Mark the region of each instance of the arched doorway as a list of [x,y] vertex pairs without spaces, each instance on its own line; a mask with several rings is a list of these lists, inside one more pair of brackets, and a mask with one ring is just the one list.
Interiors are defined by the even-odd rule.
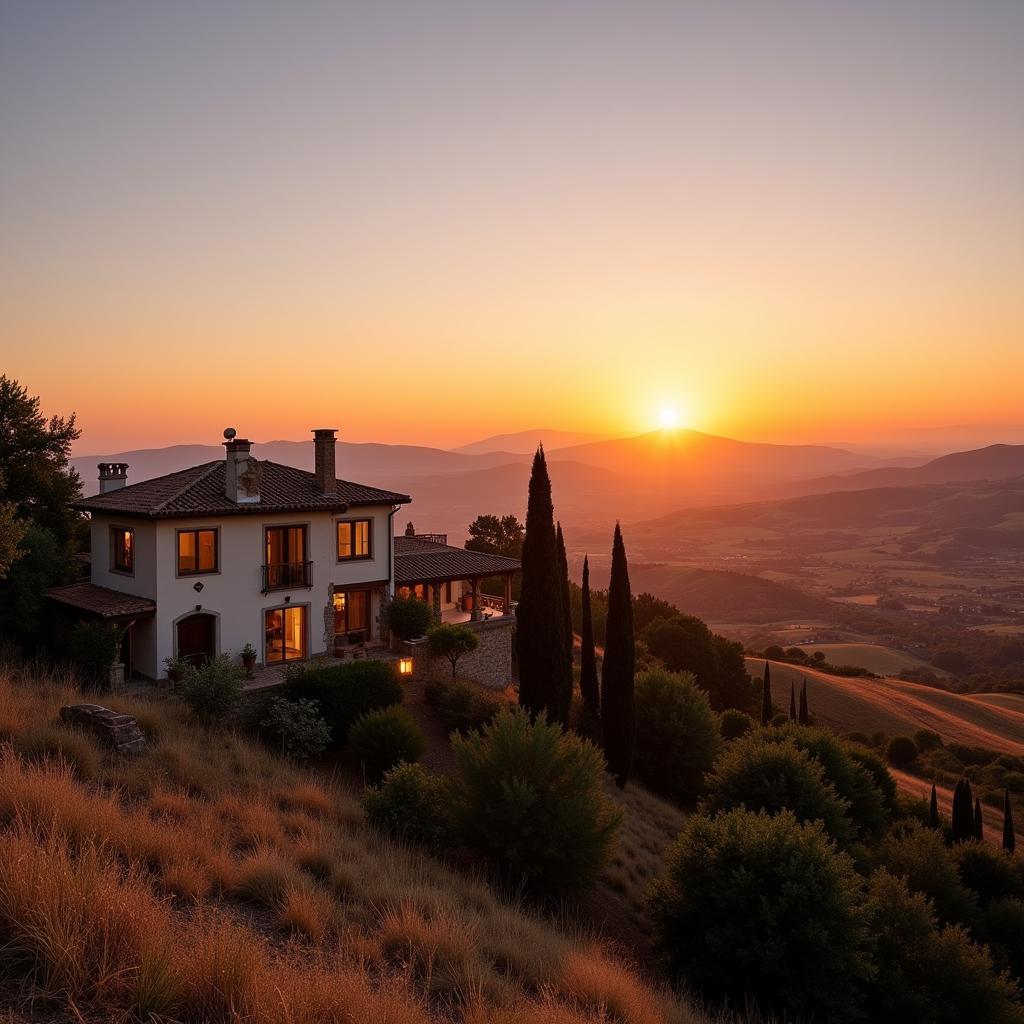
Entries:
[[208,613],[194,613],[177,621],[177,655],[181,659],[198,666],[211,659],[216,654],[216,616]]

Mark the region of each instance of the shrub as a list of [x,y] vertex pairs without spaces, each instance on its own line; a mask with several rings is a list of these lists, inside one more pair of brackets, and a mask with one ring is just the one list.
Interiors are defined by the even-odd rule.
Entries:
[[363,796],[369,822],[379,830],[394,837],[438,850],[448,845],[452,831],[447,780],[440,776],[430,774],[417,764],[402,763],[387,772],[379,786],[368,788]]
[[86,679],[95,684],[105,684],[109,678],[108,671],[111,665],[118,660],[123,630],[119,627],[103,621],[97,622],[79,622],[72,629],[70,635],[70,646],[72,658]]
[[1007,977],[995,973],[988,951],[972,943],[964,929],[955,925],[938,927],[934,911],[923,895],[911,893],[901,880],[882,870],[871,876],[869,907],[872,932],[875,938],[877,974],[868,987],[867,1010],[869,1020],[930,1022],[954,1024],[967,1018],[1010,1024],[1024,1020],[1013,985]]
[[720,731],[723,738],[729,740],[738,738],[750,732],[754,727],[754,720],[747,714],[737,709],[725,709],[720,716]]
[[412,597],[404,598],[399,597],[394,599],[387,605],[387,618],[389,631],[401,640],[407,640],[425,635],[433,622],[433,613],[431,607],[426,601]]
[[693,806],[704,791],[704,775],[711,767],[721,747],[718,718],[711,709],[707,695],[698,688],[691,673],[674,674],[657,668],[642,674],[636,679],[635,708],[637,734],[633,768],[635,774],[654,791],[670,798],[683,807]]
[[604,764],[600,753],[593,745],[540,717],[534,722],[523,708],[502,710],[482,733],[472,732],[465,737],[454,736],[452,742],[456,762],[451,801],[459,837],[464,844],[485,857],[515,884],[522,881],[532,893],[551,895],[588,885],[602,867],[622,816],[604,792]]
[[939,771],[958,776],[963,774],[965,764],[951,751],[944,748],[938,748],[926,754],[926,764],[934,771]]
[[[884,792],[876,782],[876,775],[854,757],[849,746],[842,743],[830,730],[787,723],[782,728],[766,733],[765,738],[774,743],[789,739],[822,765],[826,779],[849,805],[848,816],[856,827],[859,837],[863,839],[878,838],[889,824],[889,813]],[[880,769],[888,781],[881,783],[895,795],[895,784],[885,767],[879,762]]]
[[897,798],[897,788],[896,783],[882,758],[873,751],[855,743],[848,743],[845,748],[850,758],[870,775],[876,787],[882,795],[885,805],[891,812],[895,809]]
[[212,720],[221,720],[236,707],[242,696],[245,673],[229,656],[221,654],[198,666],[188,665],[181,689],[183,698],[196,714],[205,719]]
[[841,843],[850,842],[853,831],[847,816],[849,806],[826,779],[822,765],[795,744],[792,738],[772,739],[759,732],[735,741],[728,745],[706,781],[709,793],[704,808],[711,813],[742,808],[774,814],[787,809],[802,823],[822,821],[828,834]]
[[409,712],[399,706],[390,706],[361,715],[349,730],[349,744],[358,763],[362,766],[368,780],[374,783],[379,782],[386,772],[401,762],[412,763],[419,760],[425,749],[425,740],[419,728]]
[[932,730],[920,729],[915,733],[913,738],[918,751],[921,752],[928,752],[943,747],[943,741],[940,735]]
[[1024,873],[1020,869],[1015,858],[1008,857],[1003,851],[980,842],[958,843],[952,852],[960,879],[964,886],[973,893],[979,905],[984,908],[992,901],[1008,897],[1024,897]]
[[894,765],[909,765],[916,761],[918,756],[918,749],[913,739],[906,736],[896,736],[889,741],[886,752],[887,760]]
[[443,657],[450,663],[453,682],[455,680],[457,665],[463,656],[476,650],[479,646],[479,639],[475,632],[463,625],[448,623],[433,627],[428,633],[428,649],[432,655]]
[[715,816],[690,818],[669,855],[667,876],[654,887],[651,902],[656,946],[672,976],[715,1000],[726,999],[740,1007],[752,999],[763,1013],[796,1018],[842,1021],[856,1017],[859,985],[870,972],[860,881],[848,857],[837,853],[819,824],[801,825],[789,811],[774,815],[737,810]]
[[876,866],[884,867],[892,874],[904,880],[911,891],[920,893],[931,900],[941,923],[957,922],[969,924],[976,917],[976,907],[970,895],[960,881],[957,870],[940,834],[915,821],[899,823],[876,847],[874,851]]
[[1024,981],[1024,899],[1016,898],[1006,898],[993,901],[986,909],[981,931],[992,952],[994,959],[1000,968],[1009,970],[1019,983]]
[[275,698],[269,703],[261,726],[268,741],[286,756],[296,760],[302,760],[322,753],[330,743],[331,729],[320,715],[318,701],[301,699],[290,701],[284,698]]
[[484,728],[503,707],[508,707],[508,701],[504,698],[489,694],[478,687],[462,682],[457,681],[442,685],[438,692],[436,704],[440,716],[449,730],[455,730],[462,734],[474,729],[479,730]]
[[318,701],[320,713],[332,730],[331,749],[338,749],[346,744],[350,727],[357,718],[368,712],[400,703],[403,695],[402,688],[389,663],[369,660],[340,665],[317,665],[295,672],[289,677],[286,689],[287,698],[293,701],[304,699]]

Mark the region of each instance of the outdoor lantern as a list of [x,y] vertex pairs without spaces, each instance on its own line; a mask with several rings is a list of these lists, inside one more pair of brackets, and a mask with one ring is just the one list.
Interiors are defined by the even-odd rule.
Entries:
[[401,658],[399,661],[399,674],[403,676],[410,676],[413,672],[413,658]]

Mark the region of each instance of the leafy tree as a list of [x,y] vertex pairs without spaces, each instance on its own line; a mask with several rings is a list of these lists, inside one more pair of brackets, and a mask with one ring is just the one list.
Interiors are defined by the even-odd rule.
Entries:
[[470,732],[466,737],[452,736],[456,766],[450,799],[459,840],[484,857],[514,884],[522,882],[531,893],[553,897],[591,883],[603,865],[622,816],[604,792],[601,753],[588,742],[539,716],[533,721],[524,707],[500,712],[482,732]]
[[[29,525],[17,517],[15,506],[11,503],[0,503],[0,581],[5,578],[10,567],[22,553],[19,547]],[[0,474],[0,490],[2,490],[2,474]]]
[[718,719],[712,710],[706,694],[696,686],[693,674],[673,674],[661,669],[653,669],[637,676],[635,698],[637,738],[634,761],[634,774],[652,790],[671,799],[682,807],[693,807],[704,790],[704,776],[711,768],[721,748],[721,738]]
[[573,656],[574,638],[567,558],[562,528],[559,521],[556,525],[556,545],[561,588],[564,640],[564,644],[560,651],[563,663],[562,668],[564,675],[561,693],[562,704],[557,708],[558,720],[564,724],[568,724],[573,688]]
[[416,537],[416,532],[415,527],[412,521],[408,521],[406,525],[404,533],[405,537]]
[[918,756],[918,751],[913,739],[907,736],[896,736],[889,741],[886,752],[889,762],[894,765],[901,766],[914,763]]
[[619,524],[615,524],[609,590],[608,623],[602,671],[601,708],[604,747],[609,769],[614,776],[619,787],[623,788],[631,773],[636,735],[634,696],[635,649],[630,586],[626,554]]
[[720,714],[720,729],[722,737],[726,740],[736,739],[752,731],[755,724],[753,719],[746,713],[734,708],[728,708]]
[[680,616],[680,610],[674,605],[669,602],[645,592],[634,597],[633,601],[634,615],[634,626],[637,631],[644,631],[649,624],[658,619],[670,620]]
[[514,515],[507,515],[500,517],[493,515],[480,515],[468,527],[469,538],[465,543],[465,549],[518,559],[522,557],[525,531],[524,527]]
[[1002,846],[1005,851],[1010,854],[1014,853],[1016,841],[1012,810],[1009,789],[1004,790],[1004,820],[1003,827]]
[[1012,897],[1024,899],[1024,872],[1014,858],[1006,857],[1003,851],[980,842],[961,843],[952,849],[952,856],[962,883],[974,896],[980,907],[985,908],[995,900]]
[[581,638],[580,675],[579,683],[582,700],[588,712],[592,715],[597,714],[599,709],[599,686],[598,681],[591,606],[588,557],[585,556],[582,573]]
[[76,550],[82,535],[82,516],[70,509],[70,504],[81,496],[81,482],[77,473],[69,464],[71,444],[80,436],[73,413],[68,417],[52,416],[48,419],[41,413],[39,398],[29,396],[27,389],[5,375],[0,375],[0,467],[4,468],[0,482],[0,503],[12,505],[17,517],[51,533],[61,554],[70,555]]
[[765,662],[762,689],[761,723],[764,727],[769,724],[773,716],[771,687],[770,676],[770,663],[766,660]]
[[49,588],[69,582],[74,578],[74,565],[51,530],[30,522],[17,547],[16,558],[8,571],[6,578],[0,581],[0,634],[6,634],[29,646],[38,643],[42,637],[42,624]]
[[922,1024],[957,1024],[966,1019],[1018,1024],[1024,1019],[1012,982],[1004,975],[997,974],[988,951],[972,942],[965,930],[957,925],[940,926],[933,908],[923,895],[910,891],[901,879],[882,869],[870,877],[868,906],[871,932],[874,938],[876,973],[867,988],[866,1015],[869,1020],[918,1022]]
[[740,807],[775,814],[790,810],[800,822],[822,821],[829,835],[844,846],[852,842],[854,830],[848,817],[849,803],[841,797],[826,777],[821,763],[796,745],[792,738],[769,738],[759,732],[737,739],[727,746],[706,779],[708,794],[703,807],[709,813],[732,810]]
[[446,658],[451,666],[452,680],[456,678],[457,666],[462,657],[479,648],[479,639],[475,632],[463,625],[450,623],[443,623],[430,629],[427,634],[428,648],[431,654]]
[[407,640],[425,635],[433,620],[433,610],[428,602],[414,597],[396,597],[387,604],[387,619],[389,631],[401,640]]
[[87,679],[92,683],[101,684],[107,682],[110,666],[118,660],[123,631],[119,626],[103,621],[84,621],[76,624],[71,630],[70,643],[72,658]]
[[560,577],[550,484],[543,448],[539,447],[533,461],[530,483],[526,525],[522,548],[521,594],[516,610],[517,623],[516,636],[520,704],[535,716],[543,712],[553,721],[563,722],[561,715],[566,684],[564,660],[559,654],[564,648],[563,590]]
[[656,946],[674,980],[684,983],[706,997],[741,1006],[753,1001],[763,1013],[788,1019],[843,1021],[856,1019],[861,988],[871,974],[870,952],[860,881],[849,858],[837,852],[819,824],[800,824],[788,810],[774,816],[737,809],[714,817],[694,816],[688,821],[669,855],[667,876],[654,887],[651,903]]
[[227,655],[221,654],[198,666],[187,665],[181,689],[183,699],[199,717],[213,721],[222,720],[237,707],[242,697],[245,671]]

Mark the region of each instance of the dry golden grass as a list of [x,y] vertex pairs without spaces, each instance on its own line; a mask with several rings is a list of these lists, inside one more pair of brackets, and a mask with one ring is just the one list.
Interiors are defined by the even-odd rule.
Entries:
[[[34,669],[0,667],[0,727],[9,730],[0,753],[0,936],[10,980],[76,1011],[82,1020],[173,1020],[196,1024],[299,1024],[303,1022],[512,1022],[695,1022],[707,1019],[648,982],[591,935],[510,902],[481,882],[374,834],[365,824],[358,800],[331,782],[299,770],[237,735],[197,726],[177,704],[135,699],[108,702],[142,719],[151,748],[135,761],[121,761],[85,734],[76,733],[95,769],[84,774],[49,747],[21,757],[17,748],[35,731],[55,730],[60,704],[82,699],[70,679],[52,679]],[[678,817],[651,796],[626,790],[630,814],[619,865],[633,893],[643,888]]]

